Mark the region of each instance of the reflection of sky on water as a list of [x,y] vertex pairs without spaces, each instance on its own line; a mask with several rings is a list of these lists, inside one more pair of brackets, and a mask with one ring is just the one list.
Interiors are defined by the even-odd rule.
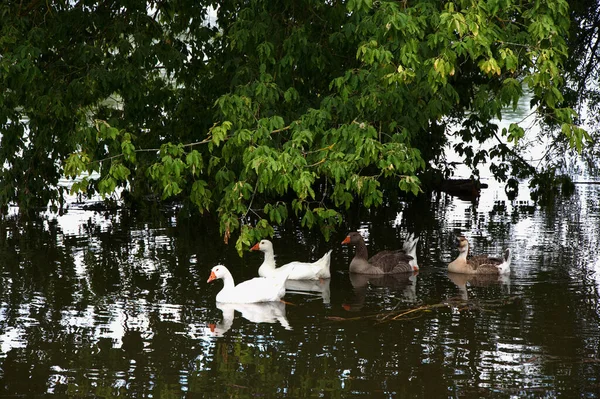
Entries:
[[[61,311],[60,325],[68,331],[80,330],[94,340],[109,338],[114,348],[120,348],[125,332],[132,329],[148,332],[146,344],[151,341],[152,333],[149,317],[151,313],[162,321],[182,323],[182,306],[178,304],[162,303],[147,303],[145,299],[134,298],[125,300],[106,297],[106,303],[90,305],[83,309],[66,309]],[[112,219],[102,217],[98,212],[80,210],[76,210],[55,218],[64,236],[79,237],[86,241],[86,246],[79,247],[73,255],[74,269],[78,280],[85,281],[88,287],[90,283],[89,272],[85,259],[86,253],[100,251],[99,239],[91,235],[83,226],[89,223],[107,232],[118,220],[118,216]],[[14,309],[8,315],[8,304],[4,303],[0,304],[0,326],[7,326],[0,333],[0,358],[4,357],[11,349],[27,347],[28,330],[40,324],[34,316],[44,311],[45,297],[40,294],[32,298],[29,303],[20,305],[15,315]],[[135,265],[136,271],[150,275],[160,272],[163,287],[167,284],[167,280],[170,276],[169,272],[160,271],[158,261],[152,258],[152,250],[159,248],[170,248],[173,240],[165,235],[163,230],[147,229],[130,231],[129,262]],[[19,322],[9,322],[8,317]],[[76,290],[80,295],[82,290]]]
[[[25,328],[36,324],[38,323],[29,323],[23,322],[21,327],[7,326],[2,334],[0,334],[0,358],[5,356],[12,348],[25,348],[27,345]],[[7,321],[6,304],[3,303],[0,308],[0,323],[3,324]]]
[[545,358],[537,355],[543,353],[542,348],[519,344],[501,344],[499,343],[494,350],[481,352],[479,362],[480,365],[478,378],[482,381],[479,385],[481,387],[494,388],[490,384],[485,382],[498,379],[498,375],[503,375],[506,381],[511,381],[518,380],[524,389],[546,388],[551,385],[544,371]]
[[[152,337],[152,329],[150,325],[149,315],[158,316],[158,320],[178,323],[182,323],[181,305],[169,304],[148,304],[144,299],[127,301],[119,300],[113,303],[108,303],[100,305],[91,305],[82,310],[68,309],[61,311],[61,318],[59,323],[67,331],[85,330],[87,335],[95,340],[106,338],[110,339],[114,348],[120,348],[122,344],[122,339],[126,331],[136,330],[146,332],[147,344]],[[15,326],[6,327],[4,334],[0,334],[0,345],[1,351],[4,355],[14,348],[23,348],[27,346],[27,340],[28,330],[39,325],[38,321],[30,316],[41,310],[44,299],[40,296],[37,301],[22,305],[17,309],[17,315],[11,315],[19,319],[19,323]],[[2,304],[0,308],[0,324],[6,323],[8,318],[6,304]]]
[[[34,295],[31,299],[29,303],[21,304],[16,310],[11,308],[9,314],[9,307],[7,303],[0,304],[0,327],[4,327],[4,332],[0,334],[0,358],[4,357],[12,348],[25,348],[27,345],[27,330],[35,327],[39,325],[37,319],[33,317],[45,304],[45,298],[40,295]],[[9,319],[13,321],[9,323]]]

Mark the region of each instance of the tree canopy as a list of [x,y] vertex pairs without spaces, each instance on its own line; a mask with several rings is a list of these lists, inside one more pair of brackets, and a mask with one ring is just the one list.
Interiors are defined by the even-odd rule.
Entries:
[[[525,129],[515,123],[499,132],[496,122],[526,94],[549,133],[579,152],[591,138],[581,127],[565,76],[570,63],[568,35],[575,18],[565,0],[530,0],[280,1],[255,0],[223,2],[195,0],[55,1],[10,1],[0,4],[0,112],[1,138],[0,206],[15,203],[24,210],[59,204],[65,191],[58,181],[63,176],[75,179],[71,192],[110,196],[118,190],[132,204],[154,198],[180,200],[193,210],[217,215],[225,242],[235,233],[239,252],[259,238],[273,233],[272,226],[296,216],[307,227],[319,226],[327,238],[352,202],[368,207],[382,204],[388,189],[417,195],[434,176],[448,176],[452,167],[444,158],[450,135],[459,137],[456,149],[475,173],[479,164],[490,163],[497,178],[514,185],[517,179],[552,175],[554,164],[545,169],[526,164],[518,154]],[[482,151],[477,144],[493,138],[496,144]]]

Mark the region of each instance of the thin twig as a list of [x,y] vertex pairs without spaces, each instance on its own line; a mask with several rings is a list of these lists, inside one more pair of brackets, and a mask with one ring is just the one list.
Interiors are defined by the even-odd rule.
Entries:
[[304,156],[315,153],[319,153],[317,152],[332,150],[336,143],[332,143],[331,145],[315,150],[309,151],[303,153]]
[[[242,219],[245,219],[248,213],[250,212],[253,201],[254,200],[257,189],[257,188],[259,181],[258,177],[257,177],[255,185],[250,202],[248,206],[247,210],[244,215]],[[255,213],[257,212],[252,211]]]
[[287,126],[282,128],[271,131],[271,134],[282,132],[288,130],[293,126],[291,124]]
[[319,165],[325,162],[326,158],[324,158],[310,165],[307,165],[307,167],[314,167]]
[[494,135],[500,144],[504,146],[513,157],[520,161],[523,165],[524,166],[528,167],[529,171],[535,175],[537,174],[537,172],[536,168],[531,165],[519,155],[514,151],[505,143],[500,139],[496,132],[494,132]]
[[[212,141],[212,135],[209,135],[208,137],[200,141],[184,144],[181,146],[185,148],[199,145],[206,144]],[[123,154],[116,155],[97,160],[90,161],[90,163],[100,163],[117,158],[122,157]],[[156,152],[160,151],[160,148],[142,148],[133,150],[135,153],[140,152]],[[274,130],[270,133],[272,134],[282,132],[288,130],[293,126],[290,125],[283,128]],[[308,153],[321,151],[325,150],[330,149],[335,145],[335,143],[330,146],[317,150]],[[228,141],[233,136],[225,136],[222,141]]]

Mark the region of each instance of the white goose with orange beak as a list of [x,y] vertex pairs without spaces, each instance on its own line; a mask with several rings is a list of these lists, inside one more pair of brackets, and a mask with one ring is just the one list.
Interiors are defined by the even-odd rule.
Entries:
[[332,249],[330,250],[319,259],[313,262],[306,262],[294,261],[276,268],[275,256],[272,242],[265,239],[254,245],[250,250],[254,252],[258,250],[264,252],[264,260],[258,271],[259,276],[264,277],[276,277],[284,275],[288,275],[288,280],[319,280],[331,278],[330,269],[330,261]]
[[224,283],[222,290],[216,295],[216,301],[224,303],[254,303],[275,301],[279,301],[285,294],[285,283],[288,276],[284,274],[275,278],[263,278],[259,277],[248,280],[235,285],[233,277],[228,269],[222,265],[217,265],[212,268],[207,284],[217,279],[222,279]]

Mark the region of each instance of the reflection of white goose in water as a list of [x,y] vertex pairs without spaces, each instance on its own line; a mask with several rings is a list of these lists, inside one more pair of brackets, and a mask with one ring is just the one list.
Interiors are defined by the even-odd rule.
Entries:
[[287,280],[285,284],[287,294],[288,293],[292,293],[309,295],[320,296],[322,299],[324,304],[330,304],[330,283],[331,279],[323,279],[321,280]]
[[227,303],[216,302],[216,307],[222,311],[223,318],[221,322],[216,324],[210,324],[205,330],[206,335],[223,336],[232,326],[235,316],[235,311],[241,312],[242,317],[253,323],[278,323],[288,330],[292,329],[286,317],[285,307],[285,303],[281,302],[274,302],[252,303],[245,304]]
[[416,285],[418,272],[407,273],[380,275],[370,275],[353,273],[349,273],[350,281],[353,287],[354,295],[352,302],[343,305],[344,309],[351,311],[359,311],[364,305],[369,286],[385,288],[395,291],[402,292],[402,296],[407,300],[411,302],[416,301]]
[[458,287],[461,300],[468,300],[467,284],[476,287],[484,287],[499,284],[503,284],[508,286],[510,292],[510,277],[505,274],[498,275],[490,274],[469,274],[448,272],[448,278]]

